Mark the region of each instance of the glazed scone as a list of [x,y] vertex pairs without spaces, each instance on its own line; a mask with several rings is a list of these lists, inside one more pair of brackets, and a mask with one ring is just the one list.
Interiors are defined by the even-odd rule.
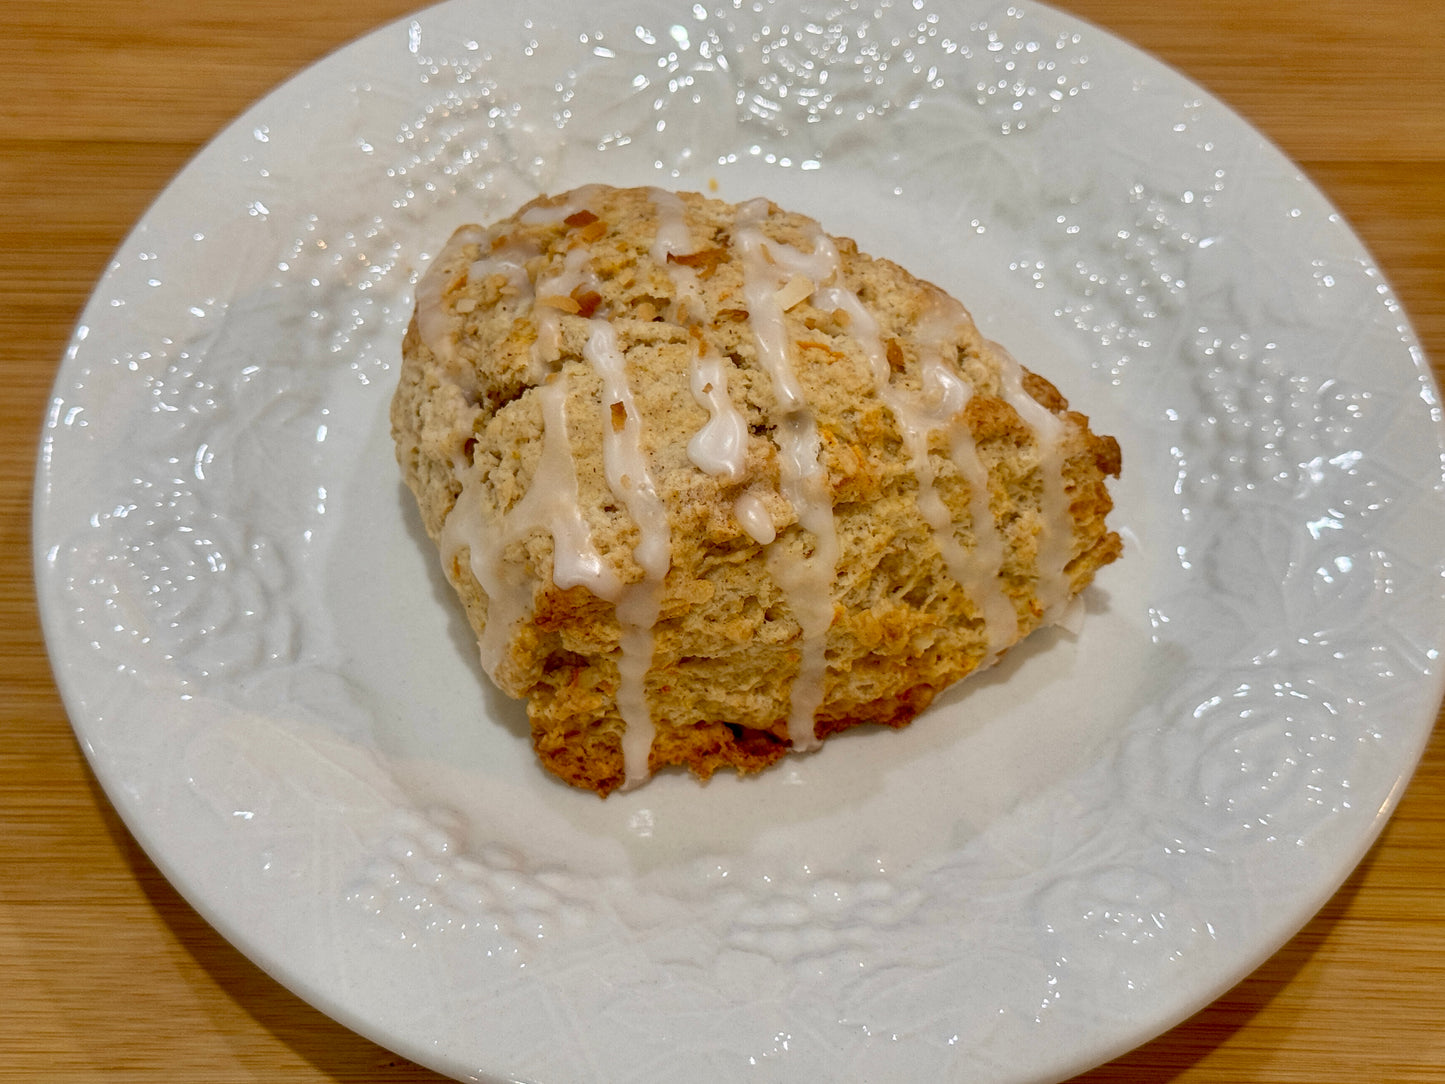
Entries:
[[688,193],[592,186],[532,202],[504,222],[457,229],[420,281],[390,418],[400,466],[479,641],[483,667],[504,692],[527,700],[535,749],[545,767],[567,782],[605,795],[677,764],[704,778],[723,766],[751,773],[857,723],[905,726],[945,687],[993,661],[1034,629],[1063,619],[1073,599],[1122,548],[1104,520],[1112,505],[1104,480],[1121,469],[1117,441],[1093,433],[1053,386],[981,336],[965,308],[937,288],[764,200],[734,205]]

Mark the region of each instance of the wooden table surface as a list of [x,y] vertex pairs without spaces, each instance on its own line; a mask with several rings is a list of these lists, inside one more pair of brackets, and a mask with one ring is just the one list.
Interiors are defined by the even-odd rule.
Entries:
[[[51,680],[37,620],[31,573],[29,505],[39,427],[58,359],[91,286],[127,230],[175,171],[224,123],[291,73],[354,37],[411,10],[410,0],[150,0],[135,4],[103,0],[4,0],[0,46],[0,366],[0,642],[0,1080],[393,1082],[442,1079],[346,1031],[272,981],[198,919],[133,842],[90,776]],[[1356,227],[1402,298],[1439,376],[1445,356],[1445,4],[1430,0],[1067,0],[1061,5],[1161,56],[1240,111],[1303,166]],[[1414,781],[1378,844],[1323,911],[1275,956],[1216,1003],[1159,1039],[1080,1079],[1091,1081],[1445,1081],[1445,728],[1438,728]]]

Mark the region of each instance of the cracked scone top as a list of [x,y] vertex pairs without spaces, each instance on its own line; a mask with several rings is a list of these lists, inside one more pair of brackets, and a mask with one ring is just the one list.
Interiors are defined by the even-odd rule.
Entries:
[[1103,522],[1112,505],[1103,479],[1120,471],[1117,442],[1092,433],[1054,387],[982,337],[964,307],[935,287],[762,199],[734,205],[688,193],[592,186],[533,202],[494,226],[457,229],[420,282],[391,415],[399,462],[479,641],[483,667],[503,691],[527,699],[534,744],[543,765],[567,782],[605,794],[675,764],[706,777],[723,765],[750,773],[858,722],[904,726],[944,687],[991,662],[1037,627],[1059,622],[1098,568],[1120,556],[1120,540]]

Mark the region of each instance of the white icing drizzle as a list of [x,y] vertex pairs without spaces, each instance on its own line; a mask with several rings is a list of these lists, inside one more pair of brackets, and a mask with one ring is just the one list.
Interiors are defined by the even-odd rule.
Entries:
[[[562,310],[549,305],[534,304],[533,319],[537,329],[537,336],[531,347],[530,356],[533,380],[541,381],[560,358]],[[537,300],[559,296],[566,297],[592,278],[588,263],[588,254],[585,247],[580,246],[567,251],[562,268],[554,274],[539,278],[535,286],[535,296]]]
[[791,687],[788,729],[794,750],[806,751],[819,745],[814,726],[815,713],[823,698],[826,669],[826,635],[833,621],[832,589],[836,576],[838,548],[833,512],[827,489],[827,478],[819,460],[821,444],[813,417],[804,411],[794,411],[781,420],[775,431],[780,435],[781,494],[796,510],[799,523],[814,536],[814,552],[800,558],[775,545],[767,546],[768,567],[784,592],[803,633],[799,669]]
[[[650,251],[651,259],[662,265],[667,265],[667,255],[683,255],[691,253],[692,247],[690,232],[686,222],[686,204],[676,192],[654,187],[648,190],[657,216],[656,233]],[[672,265],[686,271],[692,270],[679,265]]]
[[670,559],[669,530],[665,507],[657,494],[641,438],[641,424],[634,397],[626,377],[625,360],[618,344],[615,327],[606,319],[592,319],[584,356],[601,376],[604,467],[609,486],[623,503],[642,534],[633,554],[644,570],[660,575],[665,573]]
[[[818,291],[819,307],[842,310],[849,316],[849,326],[869,357],[876,393],[895,418],[917,485],[917,505],[932,534],[951,577],[973,596],[982,613],[990,658],[1016,638],[1019,619],[1011,601],[1004,592],[999,574],[1004,560],[1004,543],[989,506],[988,475],[962,413],[974,391],[970,383],[945,361],[944,350],[954,339],[950,332],[954,325],[929,318],[916,325],[913,332],[921,350],[922,394],[912,393],[892,384],[890,366],[876,321],[854,292],[840,284]],[[942,432],[949,442],[949,457],[968,483],[974,544],[968,549],[957,540],[953,516],[934,486],[936,472],[929,454],[929,443],[934,432]]]
[[506,645],[518,625],[527,619],[533,608],[532,581],[517,564],[506,559],[506,549],[539,528],[553,537],[553,582],[560,588],[583,586],[601,598],[617,598],[623,585],[595,547],[579,502],[576,470],[568,436],[566,414],[567,379],[560,373],[536,390],[543,413],[542,450],[527,493],[495,523],[487,525],[480,499],[481,479],[479,466],[462,479],[462,489],[443,525],[440,540],[445,566],[450,566],[463,544],[470,549],[469,567],[488,598],[488,617],[478,645],[482,666],[496,680]]
[[1009,352],[997,343],[990,343],[1002,360],[1001,396],[1033,430],[1037,442],[1042,482],[1040,498],[1041,529],[1036,566],[1036,593],[1044,610],[1043,624],[1053,624],[1060,620],[1073,595],[1066,567],[1072,556],[1074,528],[1064,474],[1063,438],[1066,434],[1062,420],[1032,397],[1022,386],[1023,368]]
[[776,534],[775,525],[765,503],[756,493],[744,492],[737,497],[733,506],[734,516],[747,534],[761,545],[766,545],[774,541]]
[[1071,635],[1078,635],[1082,630],[1087,611],[1083,596],[1076,594],[1065,604],[1055,623]]
[[[706,473],[735,483],[745,476],[748,431],[745,418],[731,400],[727,385],[728,363],[716,354],[708,353],[700,341],[699,353],[690,360],[690,385],[695,401],[710,413],[708,422],[690,440],[686,449],[693,464]],[[675,192],[654,188],[648,190],[657,214],[657,228],[649,256],[667,270],[675,290],[674,316],[686,325],[696,324],[705,311],[697,273],[692,267],[667,261],[668,255],[686,255],[693,251],[684,202]]]
[[731,482],[741,481],[745,475],[748,431],[745,419],[732,403],[727,391],[727,368],[731,364],[715,354],[704,354],[693,359],[690,368],[690,385],[695,400],[709,411],[710,417],[707,423],[690,438],[687,448],[689,459],[704,472]]
[[621,632],[617,702],[625,727],[623,743],[626,787],[634,786],[649,777],[648,760],[656,729],[645,697],[645,678],[652,664],[655,648],[653,629],[659,615],[665,577],[671,562],[671,535],[666,510],[656,491],[641,438],[641,425],[614,327],[607,319],[593,318],[584,356],[602,379],[601,400],[604,470],[610,490],[625,505],[641,536],[632,554],[645,573],[642,583],[625,587],[615,601]]
[[600,185],[592,184],[580,187],[567,194],[567,199],[551,204],[538,204],[529,208],[517,218],[522,225],[547,225],[563,221],[572,215],[586,209],[599,189]]
[[[553,371],[561,354],[562,310],[536,301],[571,294],[581,285],[595,283],[585,245],[568,250],[560,269],[532,284],[525,265],[537,250],[515,244],[473,262],[471,274],[504,274],[523,300],[532,300],[537,333],[530,358],[543,413],[542,450],[528,492],[488,530],[480,496],[480,468],[470,465],[461,473],[462,489],[442,528],[441,547],[448,565],[464,545],[469,546],[471,571],[488,598],[488,617],[478,646],[484,668],[497,680],[508,641],[533,610],[532,582],[516,562],[508,562],[505,550],[537,528],[548,530],[553,538],[553,581],[560,589],[580,585],[615,605],[620,631],[617,704],[623,723],[624,788],[646,780],[655,728],[646,699],[645,680],[655,653],[654,632],[671,558],[671,536],[665,508],[657,493],[642,443],[640,417],[626,375],[625,359],[610,320],[590,317],[583,356],[601,378],[600,410],[605,475],[610,491],[625,506],[640,534],[632,555],[644,571],[641,583],[627,585],[599,554],[579,502],[577,468],[567,431],[566,405],[568,381],[565,372]],[[533,208],[520,217],[525,225],[562,221],[585,206],[588,192],[582,189],[561,205]],[[445,319],[442,294],[449,280],[438,274],[427,284],[426,305]],[[487,235],[477,232],[455,237],[452,244],[486,243]]]
[[[535,245],[511,244],[495,252],[488,251],[494,233],[479,226],[467,225],[457,230],[434,259],[418,283],[416,293],[416,312],[419,332],[423,341],[436,357],[446,362],[455,360],[455,328],[444,301],[445,290],[454,282],[458,272],[444,273],[442,269],[469,245],[479,245],[483,255],[467,269],[468,278],[475,279],[497,273],[504,274],[523,302],[533,298],[532,284],[524,264],[539,252]],[[583,209],[597,187],[586,186],[573,192],[565,202],[549,206],[536,206],[523,213],[518,220],[522,225],[540,225],[561,221]],[[538,285],[538,293],[570,293],[579,283],[575,282],[561,290],[561,276],[557,281]],[[534,376],[539,383],[548,370],[544,363]],[[554,326],[548,328],[549,336],[539,335],[539,341],[552,342]],[[533,346],[533,360],[536,367],[539,349]],[[554,343],[547,361],[554,360],[556,355]],[[545,344],[540,353],[548,353]]]
[[813,535],[813,552],[801,558],[774,544],[768,546],[768,566],[802,629],[801,661],[790,691],[788,730],[795,751],[816,748],[815,715],[823,697],[826,671],[826,635],[833,621],[832,593],[839,550],[826,470],[821,461],[821,438],[796,373],[782,306],[776,295],[796,273],[821,281],[829,276],[832,266],[827,246],[818,245],[812,255],[768,239],[756,226],[768,214],[768,202],[759,200],[741,206],[732,236],[743,263],[743,291],[760,363],[770,375],[780,411],[774,431],[779,451],[781,495],[792,505],[800,525]]
[[487,254],[472,263],[469,270],[469,279],[482,280],[496,274],[504,276],[520,303],[530,302],[534,296],[533,284],[526,268],[527,261],[540,253],[535,244],[512,243]]
[[775,395],[783,412],[806,411],[805,397],[796,375],[782,306],[776,296],[795,274],[809,275],[816,281],[826,280],[835,265],[826,249],[809,254],[768,239],[755,224],[768,216],[767,200],[754,200],[740,206],[732,241],[742,255],[744,276],[744,296],[761,363],[771,378]]
[[[641,440],[641,420],[627,379],[625,361],[610,320],[600,317],[587,318],[588,335],[582,355],[601,379],[600,410],[604,473],[611,493],[625,507],[640,533],[632,554],[644,572],[641,583],[626,585],[598,556],[577,503],[576,465],[565,430],[565,389],[565,374],[553,371],[561,356],[564,309],[543,302],[550,298],[570,297],[580,286],[597,286],[585,244],[567,250],[560,268],[528,285],[537,337],[531,348],[531,374],[547,394],[543,461],[527,493],[507,523],[533,499],[542,507],[565,506],[568,515],[553,514],[555,547],[554,581],[563,588],[565,575],[614,604],[619,625],[617,709],[623,721],[624,788],[646,780],[655,728],[646,698],[645,681],[655,654],[654,626],[660,613],[665,577],[671,563],[671,538],[665,508],[658,497]],[[592,190],[582,188],[563,203],[532,208],[519,218],[524,225],[554,224],[586,209]],[[485,270],[526,274],[526,253],[520,252]],[[526,616],[515,600],[492,652],[498,655],[519,614]],[[504,588],[496,569],[487,574],[492,582]],[[477,577],[491,596],[487,579]],[[584,574],[595,562],[598,572]],[[490,613],[486,633],[492,633]]]
[[443,268],[454,261],[458,254],[468,246],[474,244],[486,246],[487,233],[478,226],[464,226],[455,232],[440,252],[434,257],[425,273],[418,282],[416,290],[416,316],[419,333],[423,342],[436,357],[444,362],[454,362],[456,329],[444,304],[444,292],[455,281],[459,271],[444,272]]
[[[1004,590],[1001,574],[1006,547],[991,510],[989,475],[971,431],[960,415],[972,390],[943,360],[941,351],[936,347],[924,355],[925,394],[930,386],[961,384],[966,388],[955,423],[946,427],[950,460],[969,486],[969,514],[974,536],[972,549],[960,552],[957,547],[950,556],[950,573],[964,585],[977,588],[975,600],[981,608],[986,625],[987,665],[1017,638],[1019,621],[1014,604]],[[940,398],[957,398],[945,390]]]

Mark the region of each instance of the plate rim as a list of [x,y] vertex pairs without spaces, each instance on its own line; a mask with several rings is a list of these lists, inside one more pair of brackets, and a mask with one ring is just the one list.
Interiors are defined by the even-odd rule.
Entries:
[[[78,346],[74,329],[56,370],[47,399],[32,486],[31,517],[32,575],[37,597],[37,610],[56,685],[89,768],[132,837],[176,891],[222,936],[284,986],[352,1030],[424,1064],[436,1066],[436,1054],[421,1044],[398,1043],[398,1035],[377,1034],[373,1022],[357,1017],[346,1004],[294,974],[278,974],[274,964],[199,896],[182,871],[153,847],[154,840],[110,764],[98,760],[86,733],[72,669],[75,661],[56,658],[52,646],[59,641],[58,585],[49,586],[45,553],[49,539],[41,537],[51,514],[45,486],[51,471],[45,452],[52,428],[48,417]],[[1278,951],[1337,893],[1376,844],[1416,771],[1436,725],[1433,716],[1416,730],[1387,799],[1379,806],[1338,873],[1293,909],[1303,918],[1279,923],[1288,930],[1283,937],[1258,943],[1247,967],[1220,976],[1210,994],[1166,1020],[1150,1022],[1108,1045],[1112,1052],[1101,1059],[1088,1055],[1072,1073],[1106,1062],[1173,1028],[1244,979]],[[129,249],[154,214],[190,181],[203,159],[228,135],[243,129],[266,107],[363,43],[448,9],[486,8],[486,0],[446,0],[379,25],[333,49],[269,89],[213,134],[159,191],[122,240],[113,256]],[[1238,124],[1295,171],[1299,181],[1339,215],[1338,207],[1299,164],[1243,115],[1185,73],[1099,24],[1046,4],[1032,2],[1022,6],[1052,12],[1055,17],[1082,26],[1133,57],[1160,67]],[[1404,306],[1397,315],[1414,348],[1414,377],[1440,401],[1441,386]],[[1389,278],[1353,226],[1340,215],[1349,236],[1388,286]],[[76,330],[88,324],[108,272],[98,278],[75,323]],[[1430,696],[1437,705],[1445,695],[1445,668],[1437,667],[1431,676]],[[1436,445],[1445,452],[1445,425],[1436,417]]]

